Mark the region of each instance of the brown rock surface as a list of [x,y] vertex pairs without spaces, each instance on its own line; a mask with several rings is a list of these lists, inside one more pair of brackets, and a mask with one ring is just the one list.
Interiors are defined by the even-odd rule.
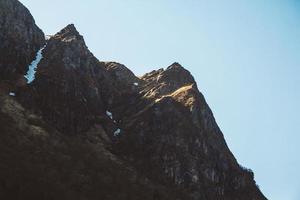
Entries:
[[[222,133],[216,123],[213,115],[203,96],[199,91],[192,75],[178,63],[174,63],[166,69],[155,70],[139,78],[123,65],[115,62],[99,62],[88,49],[82,37],[73,25],[69,25],[49,39],[43,53],[43,58],[39,64],[35,80],[30,85],[25,85],[17,91],[16,96],[0,95],[0,199],[44,199],[49,200],[65,199],[92,200],[96,199],[115,200],[134,199],[157,200],[263,200],[266,199],[255,184],[253,172],[240,166],[228,148]],[[17,48],[17,53],[22,53],[24,49],[12,43],[12,47]],[[26,54],[29,61],[31,56]],[[0,34],[5,35],[1,29]],[[6,1],[0,0],[0,4]]]

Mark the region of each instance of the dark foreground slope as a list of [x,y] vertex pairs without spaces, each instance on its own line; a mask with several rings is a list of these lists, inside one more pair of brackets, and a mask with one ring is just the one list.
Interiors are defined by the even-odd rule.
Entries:
[[[2,90],[0,96],[0,199],[40,199],[51,200],[64,199],[92,200],[96,199],[115,200],[133,199],[166,200],[170,199],[187,200],[262,200],[266,199],[256,186],[253,173],[240,167],[228,148],[225,141],[203,96],[199,91],[192,75],[177,62],[167,68],[150,72],[141,77],[137,77],[123,65],[113,62],[99,62],[88,49],[82,37],[72,24],[68,26],[49,39],[43,52],[43,58],[39,64],[35,80],[31,84],[18,86],[15,96],[9,96],[7,90]],[[23,40],[19,41],[21,46],[29,44],[35,52],[43,45],[43,40],[36,44],[28,39],[40,34],[40,30],[36,28]],[[22,53],[23,49],[11,43],[12,48],[17,48],[14,52],[24,55],[28,60],[32,60],[32,55]],[[18,68],[27,69],[28,63],[20,60]],[[0,70],[8,71],[2,67],[6,64],[1,56],[0,63]],[[0,5],[12,6],[4,0],[0,0]],[[0,86],[4,87],[6,78],[1,78]],[[14,6],[20,5],[18,1],[12,1]],[[27,31],[31,27],[30,23],[25,25]],[[9,34],[1,29],[0,35]],[[5,18],[13,13],[0,16]],[[21,11],[28,12],[23,6]]]

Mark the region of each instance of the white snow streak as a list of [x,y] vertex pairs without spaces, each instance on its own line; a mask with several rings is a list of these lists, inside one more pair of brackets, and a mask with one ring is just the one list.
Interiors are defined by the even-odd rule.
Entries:
[[121,132],[121,129],[118,128],[114,133],[114,136],[119,136]]
[[113,116],[111,112],[107,111],[106,110],[106,115],[112,119],[113,119]]
[[32,62],[29,66],[29,68],[26,75],[24,76],[27,80],[27,84],[30,84],[33,80],[34,82],[36,70],[39,63],[43,57],[42,52],[45,47],[45,46],[43,47],[37,52],[36,59],[33,61]]

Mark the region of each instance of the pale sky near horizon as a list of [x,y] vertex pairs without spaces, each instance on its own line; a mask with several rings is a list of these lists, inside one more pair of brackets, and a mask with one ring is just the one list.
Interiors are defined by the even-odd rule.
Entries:
[[231,150],[241,165],[253,170],[255,174],[255,179],[266,197],[271,200],[300,200],[300,147],[299,143],[300,123],[300,94],[299,90],[300,82],[300,0],[200,0],[93,0],[20,0],[30,10],[40,28],[47,34],[54,34],[70,23],[74,23],[78,30],[84,37],[89,48],[98,59],[105,61],[111,60],[123,63],[137,75],[159,68],[164,68],[176,61],[181,64],[193,74],[201,91],[209,104]]

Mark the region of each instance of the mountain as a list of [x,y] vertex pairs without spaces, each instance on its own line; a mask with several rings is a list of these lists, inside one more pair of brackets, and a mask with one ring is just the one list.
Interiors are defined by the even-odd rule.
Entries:
[[[18,0],[0,0],[0,45],[1,56],[0,61],[0,182],[0,199],[89,200],[99,199],[110,200],[175,200],[266,200],[255,183],[253,172],[240,166],[230,151],[208,105],[200,92],[192,75],[177,62],[164,69],[155,70],[137,78],[128,68],[116,62],[101,62],[91,53],[73,24],[67,26],[46,41],[42,31],[35,25],[34,20],[27,9]],[[24,77],[33,59],[37,70],[30,81],[24,81]],[[38,51],[42,54],[35,61],[35,56]]]
[[6,81],[7,85],[15,84],[17,80],[18,81],[22,80],[23,76],[26,71],[26,68],[34,58],[37,51],[45,42],[44,35],[42,31],[37,27],[33,18],[30,13],[21,3],[16,0],[0,0],[0,56],[0,77],[2,81]]

